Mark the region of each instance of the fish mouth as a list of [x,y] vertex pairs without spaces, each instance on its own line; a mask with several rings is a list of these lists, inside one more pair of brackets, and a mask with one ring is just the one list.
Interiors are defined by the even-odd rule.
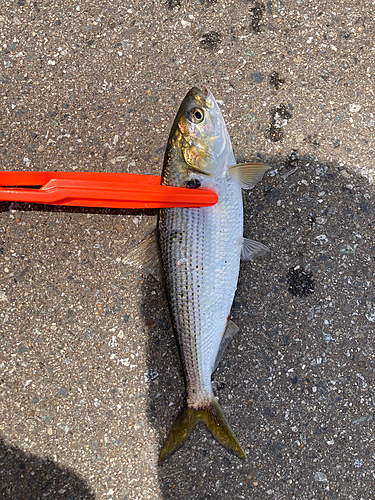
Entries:
[[194,100],[201,106],[207,109],[212,108],[213,108],[214,104],[213,100],[214,101],[212,93],[206,85],[203,85],[203,89],[202,90],[197,87],[193,87],[190,91],[189,93]]
[[203,85],[203,89],[204,97],[206,104],[207,108],[213,109],[215,106],[215,100],[212,93],[206,85]]
[[203,90],[205,99],[206,99],[211,95],[212,95],[209,89],[206,85],[203,85]]

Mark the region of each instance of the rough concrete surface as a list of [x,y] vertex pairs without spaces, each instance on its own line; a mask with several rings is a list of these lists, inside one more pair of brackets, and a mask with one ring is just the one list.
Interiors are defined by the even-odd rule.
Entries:
[[214,376],[216,394],[238,439],[245,449],[249,460],[244,464],[220,447],[203,427],[198,427],[184,447],[159,468],[156,458],[184,397],[183,379],[164,293],[155,281],[122,263],[125,255],[155,225],[156,213],[101,210],[58,210],[5,203],[0,214],[0,435],[0,498],[16,500],[54,499],[115,500],[174,499],[312,499],[373,500],[375,493],[374,380],[375,319],[374,262],[375,197],[370,179],[374,171],[374,1],[297,0],[269,2],[188,0],[112,2],[0,0],[0,161],[2,170],[66,170],[159,173],[170,127],[183,95],[192,86],[207,83],[222,107],[238,160],[264,159],[273,169],[245,199],[245,235],[269,245],[271,253],[254,263],[243,263],[232,318],[241,327]]

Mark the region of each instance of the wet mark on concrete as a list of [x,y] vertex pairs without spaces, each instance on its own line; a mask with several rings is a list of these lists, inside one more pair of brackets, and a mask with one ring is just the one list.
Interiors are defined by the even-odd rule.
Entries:
[[257,2],[254,6],[254,7],[250,9],[251,17],[251,27],[254,32],[259,33],[261,30],[261,20],[263,16],[265,11],[265,7],[263,3],[259,2]]
[[297,150],[293,149],[287,159],[285,163],[285,166],[288,167],[297,167],[300,160],[300,156]]
[[200,40],[200,43],[203,48],[210,50],[215,50],[221,42],[222,41],[222,37],[218,32],[212,31],[203,35]]
[[271,109],[271,121],[268,128],[266,132],[266,136],[269,140],[273,142],[277,142],[281,140],[283,136],[284,132],[284,127],[287,125],[288,121],[292,116],[290,112],[289,112],[283,103],[275,108]]
[[267,132],[266,135],[272,142],[277,142],[281,140],[284,132],[282,128],[279,128],[274,125],[276,124],[271,123]]
[[322,138],[316,134],[312,135],[308,135],[305,139],[304,137],[303,141],[308,143],[315,147],[318,147],[320,143]]
[[286,277],[289,286],[288,290],[293,296],[297,296],[304,297],[311,294],[315,292],[315,283],[313,277],[312,271],[307,271],[301,266],[297,265],[297,266],[290,268]]
[[166,4],[169,9],[174,9],[175,7],[179,7],[181,4],[181,0],[166,0]]
[[269,81],[272,86],[277,90],[279,90],[280,86],[285,83],[285,77],[280,73],[276,71],[275,71],[270,74],[270,78]]

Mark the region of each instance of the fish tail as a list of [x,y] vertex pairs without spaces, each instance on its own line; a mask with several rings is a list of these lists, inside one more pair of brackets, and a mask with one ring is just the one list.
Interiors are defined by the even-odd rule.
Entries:
[[167,440],[162,449],[159,457],[158,464],[162,462],[180,448],[189,437],[198,421],[203,421],[215,439],[225,448],[241,459],[246,460],[246,456],[244,451],[238,442],[225,417],[216,399],[214,398],[199,409],[189,407],[185,404],[176,419],[168,436]]
[[178,415],[171,429],[167,439],[160,453],[158,461],[159,464],[181,447],[188,438],[193,430],[198,420],[197,417],[197,410],[188,407],[185,402],[185,404]]

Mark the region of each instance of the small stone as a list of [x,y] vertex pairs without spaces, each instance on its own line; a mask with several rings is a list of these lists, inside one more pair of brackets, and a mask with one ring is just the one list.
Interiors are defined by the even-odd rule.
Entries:
[[350,177],[350,174],[345,170],[341,170],[340,173],[343,177],[348,178]]
[[60,425],[59,427],[65,434],[69,434],[68,433],[70,430],[72,426],[72,424],[68,424],[66,425]]
[[257,83],[261,83],[264,79],[264,75],[262,73],[258,72],[255,72],[250,75],[253,80]]
[[348,244],[344,244],[340,249],[340,253],[343,254],[350,255],[354,255],[358,246],[358,244],[354,244],[352,245]]
[[309,310],[308,316],[307,317],[307,321],[311,321],[314,317],[314,307],[311,307]]
[[328,482],[328,479],[325,473],[321,472],[316,472],[314,475],[314,477],[315,481],[322,482]]
[[133,43],[132,43],[127,40],[123,40],[121,43],[122,49],[124,51],[128,51],[132,50],[133,46]]

